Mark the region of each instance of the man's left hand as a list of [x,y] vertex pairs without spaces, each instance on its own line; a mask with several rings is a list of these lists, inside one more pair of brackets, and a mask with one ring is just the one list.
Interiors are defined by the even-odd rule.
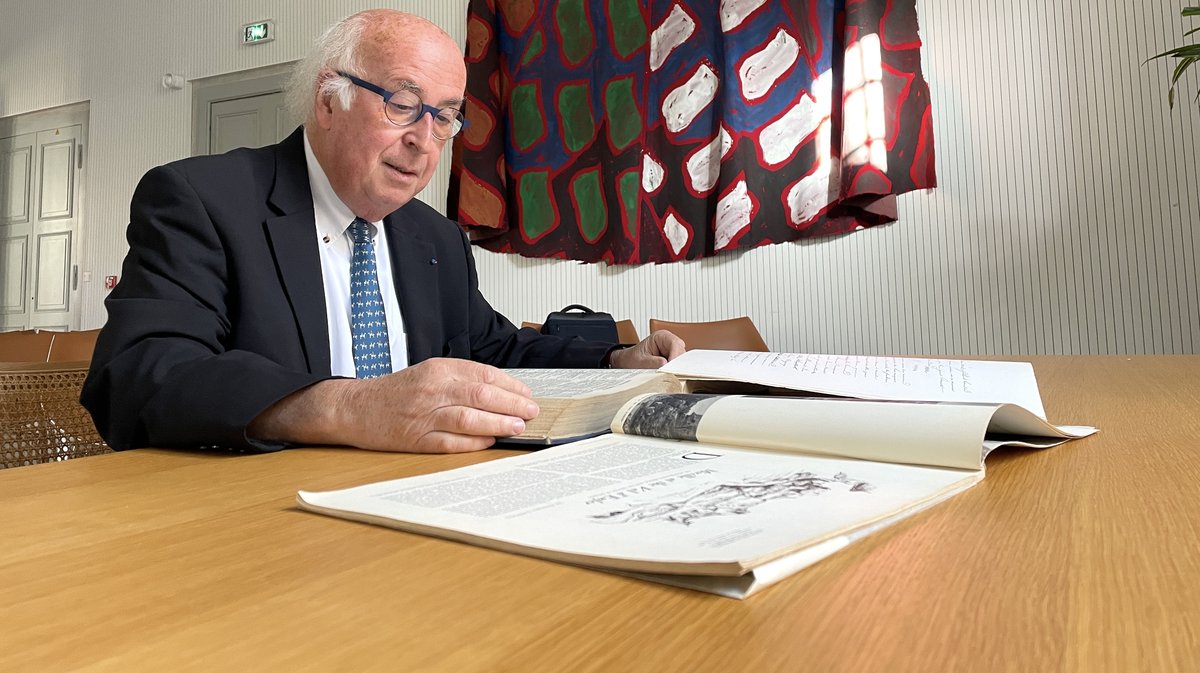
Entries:
[[629,348],[617,350],[611,353],[609,363],[612,368],[630,368],[655,369],[684,353],[685,347],[684,341],[671,332],[664,330],[658,330],[636,345]]

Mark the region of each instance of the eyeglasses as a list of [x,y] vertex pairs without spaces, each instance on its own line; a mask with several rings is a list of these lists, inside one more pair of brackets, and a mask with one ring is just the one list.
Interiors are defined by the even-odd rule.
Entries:
[[446,141],[453,137],[468,125],[460,109],[449,107],[440,109],[424,103],[415,92],[404,90],[394,92],[388,91],[377,85],[341,71],[336,71],[338,75],[347,78],[355,85],[382,96],[385,115],[389,122],[400,127],[412,125],[421,119],[427,112],[433,119],[433,136],[439,140]]

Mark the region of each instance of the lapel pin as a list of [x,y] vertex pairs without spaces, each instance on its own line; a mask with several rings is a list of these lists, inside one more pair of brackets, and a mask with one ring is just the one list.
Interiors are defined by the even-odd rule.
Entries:
[[438,263],[437,259],[435,258],[430,258],[429,263],[431,265],[437,265]]

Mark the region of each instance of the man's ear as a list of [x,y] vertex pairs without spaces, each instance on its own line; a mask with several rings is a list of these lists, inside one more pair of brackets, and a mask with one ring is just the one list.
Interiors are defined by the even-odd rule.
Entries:
[[331,71],[325,70],[318,77],[314,89],[315,123],[323,129],[329,129],[332,124],[332,118],[334,111],[334,106],[340,107],[340,103],[334,100],[334,95],[324,92],[324,84],[329,80],[337,75]]

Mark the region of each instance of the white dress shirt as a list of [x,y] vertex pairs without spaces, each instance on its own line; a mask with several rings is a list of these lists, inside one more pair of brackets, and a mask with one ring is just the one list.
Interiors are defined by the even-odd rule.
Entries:
[[[305,134],[304,144],[308,175],[312,196],[327,315],[332,375],[352,378],[356,376],[352,347],[350,294],[349,283],[353,245],[349,227],[356,216],[336,195]],[[394,283],[386,233],[380,222],[372,222],[377,274],[387,322],[393,373],[407,367],[406,334]]]

